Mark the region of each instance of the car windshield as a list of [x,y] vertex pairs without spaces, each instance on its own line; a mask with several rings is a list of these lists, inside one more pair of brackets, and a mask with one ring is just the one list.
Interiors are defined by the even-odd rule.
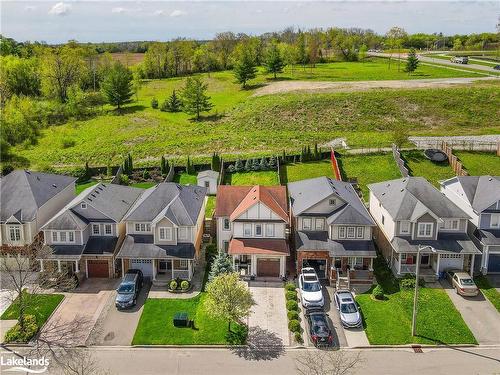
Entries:
[[316,292],[321,290],[321,286],[320,283],[316,282],[307,282],[303,284],[303,290],[306,292]]
[[329,330],[327,326],[323,325],[314,325],[312,330],[313,330],[314,333],[320,335],[329,334]]
[[461,281],[462,285],[470,286],[474,285],[474,283],[472,279],[470,278],[462,278]]
[[353,303],[349,303],[347,304],[341,304],[341,312],[344,313],[353,313],[357,312],[357,309],[355,304]]
[[133,293],[134,291],[134,285],[132,284],[121,284],[118,289],[118,293],[122,294]]

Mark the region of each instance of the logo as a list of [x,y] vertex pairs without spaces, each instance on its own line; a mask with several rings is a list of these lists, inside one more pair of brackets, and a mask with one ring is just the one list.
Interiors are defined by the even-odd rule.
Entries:
[[44,357],[39,358],[15,357],[4,358],[3,355],[0,359],[0,366],[11,366],[7,368],[2,370],[2,372],[17,372],[33,374],[42,374],[46,372],[48,368],[49,364],[49,359]]

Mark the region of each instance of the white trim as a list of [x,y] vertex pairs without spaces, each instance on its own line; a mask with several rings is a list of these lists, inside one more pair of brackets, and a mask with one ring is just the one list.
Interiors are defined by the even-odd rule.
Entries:
[[[434,235],[433,231],[434,229],[434,223],[430,222],[420,222],[418,223],[417,232],[417,236],[419,237],[423,237],[432,238]],[[430,233],[428,234],[426,234],[428,226],[429,228],[430,226]],[[421,230],[420,232],[421,227],[423,227],[423,234],[421,234]]]
[[[399,231],[401,235],[409,235],[411,231],[411,225],[410,221],[405,220],[401,220],[403,221],[400,221],[400,231]],[[407,225],[407,230],[405,231],[403,231],[403,224]]]
[[[104,225],[104,231],[103,235],[108,236],[112,236],[113,234],[113,229],[112,224],[106,223]],[[107,229],[109,226],[110,232],[111,233],[107,233]]]
[[[159,239],[163,241],[172,241],[173,236],[172,235],[172,228],[170,227],[159,227]],[[162,234],[163,232],[163,236]]]
[[[98,224],[92,223],[91,228],[91,235],[98,235],[102,234],[99,232],[101,232],[100,228],[100,224]],[[96,231],[93,229],[97,228],[97,234]]]
[[[310,218],[303,218],[302,221],[302,229],[305,230],[312,230],[312,219]],[[305,224],[306,222],[306,220],[309,224],[307,228]]]
[[[262,224],[258,223],[254,224],[254,233],[255,237],[263,237],[263,228]],[[257,227],[260,227],[260,234],[257,233]]]
[[[494,213],[493,212],[490,216],[490,228],[500,228],[500,214]],[[496,218],[496,225],[493,225],[493,218]]]

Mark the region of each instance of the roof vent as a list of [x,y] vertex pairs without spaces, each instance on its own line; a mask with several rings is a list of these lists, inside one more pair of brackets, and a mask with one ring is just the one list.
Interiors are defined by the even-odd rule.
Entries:
[[383,196],[387,193],[384,193],[386,192],[382,193],[382,197]]
[[36,177],[39,182],[40,180],[40,179],[38,175],[37,177]]
[[491,176],[490,178],[489,176],[488,181],[492,181],[493,180]]
[[29,170],[25,170],[26,175],[27,174],[31,174],[31,172]]
[[56,184],[52,184],[53,187],[56,188],[57,188],[57,185]]
[[92,193],[91,196],[95,198],[97,197]]
[[404,192],[404,189],[403,188],[399,191]]

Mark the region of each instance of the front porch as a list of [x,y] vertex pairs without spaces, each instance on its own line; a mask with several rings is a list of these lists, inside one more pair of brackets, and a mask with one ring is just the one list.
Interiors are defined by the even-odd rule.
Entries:
[[331,282],[339,287],[342,285],[346,286],[348,290],[351,284],[372,284],[374,275],[373,272],[373,257],[336,257],[331,260],[330,264],[331,264],[329,276]]
[[195,270],[195,259],[181,259],[177,258],[163,259],[131,259],[121,258],[122,279],[129,269],[140,269],[145,277],[149,277],[154,285],[161,286],[165,286],[172,280],[177,278],[191,281]]

